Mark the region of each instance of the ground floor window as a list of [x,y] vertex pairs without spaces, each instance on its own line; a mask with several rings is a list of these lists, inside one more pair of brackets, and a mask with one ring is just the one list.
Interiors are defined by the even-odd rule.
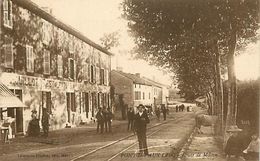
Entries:
[[86,118],[88,118],[89,106],[89,93],[85,92],[81,92],[80,95],[80,105],[81,105],[80,109],[80,113],[85,112],[86,112]]
[[68,93],[67,91],[66,95],[67,105],[68,119],[69,124],[71,121],[71,111],[74,112],[76,112],[75,97],[75,93]]
[[43,91],[42,94],[42,108],[48,110],[46,111],[50,114],[52,113],[52,109],[51,106],[52,108],[51,96],[51,92],[49,92]]
[[92,108],[92,117],[94,117],[94,112],[97,107],[97,101],[96,94],[94,91],[92,94],[91,92],[91,96]]

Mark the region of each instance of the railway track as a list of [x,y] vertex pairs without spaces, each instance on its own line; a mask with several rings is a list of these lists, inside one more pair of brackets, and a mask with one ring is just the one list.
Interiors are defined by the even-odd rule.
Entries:
[[[109,143],[105,145],[99,147],[93,150],[86,153],[80,155],[72,159],[71,161],[90,160],[103,160],[110,161],[114,159],[126,151],[134,146],[138,143],[135,134],[132,134],[125,137],[119,139],[115,141]],[[153,135],[166,128],[169,123],[173,121],[177,121],[182,118],[180,115],[179,117],[157,124],[147,128],[147,136],[148,138]],[[97,156],[102,156],[101,158],[97,158]]]

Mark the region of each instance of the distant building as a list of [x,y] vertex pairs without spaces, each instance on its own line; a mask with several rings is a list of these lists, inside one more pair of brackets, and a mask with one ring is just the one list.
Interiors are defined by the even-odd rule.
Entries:
[[0,108],[0,112],[1,116],[8,116],[16,119],[14,133],[26,133],[32,110],[37,110],[37,118],[42,119],[43,109],[47,109],[50,114],[50,130],[64,128],[66,124],[75,126],[82,122],[90,122],[94,119],[96,111],[99,107],[104,108],[110,107],[110,73],[111,67],[110,60],[112,54],[101,47],[71,27],[65,24],[40,8],[29,0],[0,0],[0,61],[2,68],[2,73],[0,77],[1,82],[20,98],[29,108]]
[[[140,73],[133,74],[120,71],[116,70],[112,70],[111,75],[111,85],[112,85],[114,89],[114,93],[122,99],[123,100],[118,102],[121,102],[128,107],[136,107],[140,104],[142,104],[148,107],[151,107],[154,111],[154,107],[163,103],[168,95],[168,93],[167,92],[163,93],[163,89],[167,89],[166,86],[154,81],[144,77],[140,77]],[[127,108],[121,104],[121,108]],[[120,110],[126,111],[126,109],[117,109]],[[162,98],[165,97],[164,99]]]

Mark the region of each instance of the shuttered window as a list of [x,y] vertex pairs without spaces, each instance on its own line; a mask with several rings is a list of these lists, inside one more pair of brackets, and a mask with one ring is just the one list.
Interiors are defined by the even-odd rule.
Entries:
[[92,83],[96,83],[96,67],[93,65],[92,64],[90,69],[91,75],[90,73],[91,79],[90,78],[91,82]]
[[32,72],[33,74],[34,70],[34,58],[33,47],[29,45],[26,45],[26,66],[27,72]]
[[83,69],[83,76],[85,81],[89,81],[89,65],[88,64],[84,64]]
[[75,75],[75,68],[74,59],[70,58],[69,59],[69,65],[68,63],[69,67],[69,77],[70,79],[74,79]]
[[5,42],[3,46],[4,51],[5,63],[4,63],[6,68],[13,68],[13,60],[14,62],[13,57],[13,39],[8,37],[5,37]]
[[63,59],[61,55],[58,55],[57,58],[57,63],[58,73],[58,77],[62,78],[63,76]]
[[12,28],[13,26],[13,21],[12,17],[13,19],[12,8],[12,1],[10,0],[3,0],[3,22],[4,26],[8,28]]
[[105,70],[104,69],[100,69],[100,84],[103,85],[105,84]]
[[48,74],[49,76],[50,72],[50,51],[49,51],[45,49],[44,50],[44,55],[43,62],[44,70],[44,74]]

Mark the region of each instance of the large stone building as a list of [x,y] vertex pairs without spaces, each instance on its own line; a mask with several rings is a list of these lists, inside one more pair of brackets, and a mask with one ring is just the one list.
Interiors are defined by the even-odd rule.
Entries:
[[65,24],[40,8],[35,4],[28,0],[0,0],[0,52],[1,73],[0,78],[1,82],[20,98],[27,108],[0,108],[1,119],[6,116],[15,118],[15,133],[26,133],[32,110],[37,110],[37,117],[41,120],[44,108],[50,113],[50,129],[56,129],[63,128],[67,124],[75,126],[82,122],[91,122],[94,118],[98,107],[106,108],[110,106],[110,73],[111,67],[110,60],[112,54],[93,42],[71,27]]

